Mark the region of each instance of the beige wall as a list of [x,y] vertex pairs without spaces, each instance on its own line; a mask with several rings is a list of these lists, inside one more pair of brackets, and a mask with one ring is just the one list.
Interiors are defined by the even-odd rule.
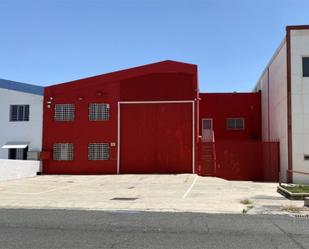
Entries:
[[[292,144],[293,166],[293,170],[307,173],[309,174],[309,161],[304,159],[305,154],[309,155],[309,77],[302,77],[302,57],[309,57],[309,30],[291,30],[291,81],[292,119]],[[309,175],[297,173],[293,173],[293,178],[295,183],[309,183]]]
[[286,42],[284,40],[273,56],[270,62],[264,71],[257,84],[255,90],[261,90],[262,112],[262,139],[265,141],[269,141],[276,140],[280,142],[281,181],[287,181],[288,157],[287,130],[287,72],[286,49]]

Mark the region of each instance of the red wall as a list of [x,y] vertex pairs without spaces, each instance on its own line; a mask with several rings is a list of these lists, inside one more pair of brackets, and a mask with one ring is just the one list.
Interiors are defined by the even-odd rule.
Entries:
[[[202,131],[201,123],[203,118],[213,118],[213,127],[215,140],[246,140],[250,139],[257,140],[261,140],[261,97],[260,93],[200,93],[199,120],[200,125],[199,130],[200,135]],[[245,118],[245,128],[242,130],[227,130],[227,118]]]
[[[279,142],[265,142],[254,140],[239,141],[228,140],[224,141],[199,143],[199,165],[198,170],[201,175],[205,175],[218,177],[230,180],[260,181],[277,182],[279,179],[280,164],[279,153]],[[209,150],[213,153],[213,157],[209,157]]]
[[126,79],[121,81],[120,97],[122,101],[147,101],[151,100],[155,101],[160,100],[191,100],[196,98],[196,92],[192,90],[196,88],[193,74],[183,73],[156,73],[133,78]]
[[[198,95],[197,76],[197,69],[196,65],[181,63],[170,61],[165,61],[144,66],[120,71],[56,85],[45,88],[43,114],[43,154],[45,158],[43,161],[43,173],[58,174],[105,174],[117,172],[117,151],[118,101],[142,101],[165,100],[169,101],[178,100],[196,100]],[[116,147],[110,147],[110,160],[104,161],[88,161],[88,143],[92,142],[116,142]],[[110,121],[88,121],[88,107],[89,103],[106,103],[110,104]],[[74,143],[74,161],[52,161],[53,143]],[[69,103],[75,104],[75,121],[58,122],[54,121],[54,105],[59,104]],[[48,108],[48,103],[51,99],[51,108]],[[195,115],[198,118],[197,112]]]

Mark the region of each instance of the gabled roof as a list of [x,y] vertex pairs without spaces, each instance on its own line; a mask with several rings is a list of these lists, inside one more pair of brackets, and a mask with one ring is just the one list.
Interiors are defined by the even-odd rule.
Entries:
[[17,82],[3,79],[0,79],[0,88],[11,90],[28,93],[43,96],[44,94],[44,87],[39,86],[30,84]]
[[117,81],[126,79],[140,76],[153,73],[177,72],[182,72],[189,73],[193,74],[197,72],[197,65],[175,61],[169,60],[158,62],[144,65],[108,73],[94,76],[71,81],[57,84],[48,87],[56,87],[60,85],[67,87],[69,87],[73,84],[74,86],[78,86],[79,84],[83,85],[85,81],[88,81],[94,79],[99,79],[103,82]]

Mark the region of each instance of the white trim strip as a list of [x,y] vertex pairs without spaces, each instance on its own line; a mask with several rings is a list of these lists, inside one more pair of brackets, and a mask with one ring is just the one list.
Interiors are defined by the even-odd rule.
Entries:
[[120,172],[120,102],[118,102],[118,125],[117,130],[118,128],[118,134],[117,149],[117,174],[121,173]]
[[195,128],[194,130],[195,126],[195,104],[193,101],[192,106],[192,172],[194,175],[195,171]]
[[194,100],[181,100],[177,101],[120,101],[117,103],[124,104],[151,104],[168,103],[194,103]]
[[196,175],[192,183],[185,193],[182,198],[185,199],[191,191],[196,182],[198,178],[198,176]]

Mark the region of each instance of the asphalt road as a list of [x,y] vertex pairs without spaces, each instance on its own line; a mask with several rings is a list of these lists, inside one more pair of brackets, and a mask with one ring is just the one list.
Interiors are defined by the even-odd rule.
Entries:
[[28,210],[0,209],[0,248],[86,248],[122,248],[142,249],[153,248],[157,249],[164,248],[188,248],[192,249],[199,248],[260,248],[309,248],[309,218],[298,218],[287,216],[253,215],[243,214],[245,215],[185,213],[122,212],[55,210]]

